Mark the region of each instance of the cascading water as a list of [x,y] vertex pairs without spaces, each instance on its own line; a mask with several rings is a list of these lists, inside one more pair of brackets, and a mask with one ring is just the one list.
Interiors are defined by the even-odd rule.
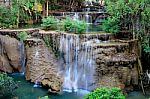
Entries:
[[92,17],[93,16],[89,15],[90,10],[91,10],[90,6],[93,6],[92,2],[88,2],[90,1],[86,2],[85,3],[85,7],[86,5],[85,12],[85,21],[87,25],[86,30],[87,33],[89,30],[89,25],[92,24]]
[[80,90],[79,89],[89,90],[92,89],[94,82],[95,82],[94,77],[94,64],[93,49],[91,45],[91,42],[82,42],[81,44],[81,41],[79,37],[79,35],[71,34],[73,35],[67,34],[62,34],[60,40],[60,49],[61,53],[64,53],[64,81],[63,85],[64,91],[72,92],[76,92]]
[[87,25],[86,30],[86,32],[89,32],[89,25],[92,24],[92,17],[88,14],[90,13],[86,12],[85,17],[85,21]]
[[24,42],[22,41],[20,41],[20,47],[19,45],[20,53],[20,58],[21,70],[20,72],[24,75],[25,69],[25,53]]
[[[61,36],[60,45],[60,51],[64,53],[65,54],[64,59],[65,57],[65,64],[64,68],[65,66],[65,71],[64,82],[63,87],[64,87],[66,91],[73,91],[71,90],[75,91],[79,90],[77,89],[78,87],[77,83],[78,79],[77,70],[78,70],[77,67],[77,54],[78,56],[77,51],[78,50],[74,51],[74,44],[78,45],[79,44],[77,38],[75,43],[74,40],[73,36],[67,35],[63,35]],[[73,58],[75,58],[75,61],[74,60]],[[74,56],[75,54],[75,57]]]
[[[63,72],[64,76],[64,78],[63,87],[64,91],[72,92],[76,92],[80,90],[81,89],[87,90],[91,90],[95,88],[95,79],[94,75],[95,71],[95,58],[93,52],[93,43],[97,43],[101,42],[97,39],[88,41],[88,38],[91,38],[87,35],[84,36],[86,37],[80,38],[79,35],[73,34],[61,33],[59,48],[60,51],[62,56],[63,56],[63,65],[61,68]],[[87,25],[86,32],[89,32],[89,25],[92,24],[92,16],[90,10],[91,12],[91,6],[93,6],[93,1],[89,0],[88,1],[84,3],[86,7],[84,11],[85,11],[83,20],[84,19]],[[80,20],[80,18],[83,19],[79,16],[83,13],[75,12],[72,18],[75,20]]]
[[76,11],[73,17],[74,20],[79,20],[79,13],[77,12]]
[[[39,63],[39,58],[40,56],[39,51],[39,47],[37,46],[36,45],[35,50],[34,57],[33,58],[34,62],[33,63],[34,65],[38,65]],[[35,79],[33,87],[41,87],[41,86],[38,81],[38,78],[36,78],[36,81]],[[36,67],[35,66],[35,68],[36,68]]]

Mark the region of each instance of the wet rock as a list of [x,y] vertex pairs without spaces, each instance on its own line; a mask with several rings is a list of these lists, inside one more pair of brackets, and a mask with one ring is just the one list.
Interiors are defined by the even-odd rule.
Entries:
[[[0,42],[1,54],[0,58],[1,56],[1,60],[0,60],[2,65],[1,66],[2,71],[5,71],[11,73],[13,71],[20,71],[21,67],[20,60],[21,59],[20,54],[19,48],[20,46],[20,42],[14,38],[12,38],[8,36],[4,36],[0,35]],[[9,69],[7,70],[2,70],[4,69]]]
[[124,88],[124,84],[123,84],[120,82],[118,77],[116,76],[118,75],[113,74],[111,75],[110,74],[103,76],[99,81],[97,88],[98,87],[103,87],[110,88],[117,87]]
[[41,82],[43,86],[50,88],[47,90],[51,93],[56,93],[61,92],[61,84],[58,79],[53,79],[54,81],[52,83],[52,81],[48,79],[43,79],[45,80],[41,80],[43,81]]
[[[136,50],[137,46],[137,43],[133,41],[128,41],[112,40],[112,38],[110,35],[100,34],[83,34],[79,35],[79,41],[77,44],[79,48],[76,46],[77,35],[73,34],[61,33],[61,35],[59,38],[59,40],[54,38],[53,39],[58,47],[61,45],[61,50],[63,53],[63,65],[65,65],[61,67],[64,73],[67,66],[65,64],[69,63],[70,64],[68,65],[73,67],[73,64],[75,60],[75,54],[71,54],[76,51],[78,52],[77,59],[78,57],[77,61],[79,61],[77,64],[78,70],[78,74],[74,75],[72,71],[75,69],[70,69],[72,74],[70,74],[70,76],[71,84],[69,82],[65,82],[68,84],[66,84],[67,88],[71,86],[71,87],[75,87],[71,85],[73,82],[72,78],[73,79],[74,77],[78,77],[78,81],[77,86],[79,88],[84,88],[87,83],[87,90],[90,86],[88,85],[90,85],[94,86],[92,89],[97,85],[97,87],[109,87],[107,88],[116,87],[121,87],[119,88],[124,89],[128,86],[133,86],[138,84],[138,73],[135,65],[137,60],[137,54],[135,53],[139,52]],[[87,58],[92,56],[95,63],[93,64],[88,64],[84,65],[84,63],[89,63],[85,61],[89,59]],[[106,40],[108,39],[113,41],[110,41],[104,42],[100,40]],[[68,56],[70,60],[68,63],[66,58]],[[56,33],[51,33],[48,35],[56,35]],[[92,55],[90,52],[91,48],[93,50]],[[91,66],[89,70],[87,69],[89,65],[92,65]],[[83,73],[85,75],[82,79],[82,77]],[[81,71],[83,70],[87,72],[87,73]],[[87,80],[88,78],[88,80],[85,84],[85,80]],[[68,50],[69,45],[71,48]],[[93,74],[89,76],[88,74]],[[90,81],[95,81],[91,83]],[[66,54],[69,52],[69,55]],[[93,70],[93,73],[90,72]],[[70,40],[72,37],[72,41]],[[41,34],[44,35],[44,34],[45,33]],[[83,79],[83,78],[85,78],[87,79]],[[93,69],[94,66],[94,71]]]
[[[138,73],[136,64],[137,62],[137,51],[135,54],[133,53],[135,49],[136,44],[132,47],[129,47],[129,44],[132,45],[128,42],[121,42],[123,43],[102,44],[98,44],[93,47],[98,48],[94,50],[96,61],[96,73],[95,77],[98,85],[98,87],[109,87],[107,88],[114,87],[119,87],[124,90],[127,86],[131,86],[138,85]],[[120,44],[124,43],[123,44],[123,45]],[[132,42],[133,44],[133,41]],[[125,49],[122,49],[123,48]]]
[[[52,53],[52,50],[48,49],[45,44],[43,40],[35,38],[31,38],[33,39],[28,39],[26,42],[26,50],[27,58],[26,75],[26,80],[30,80],[35,83],[37,82],[42,84],[42,85],[47,87],[48,88],[50,92],[55,93],[59,93],[61,90],[62,84],[62,80],[60,75],[58,75],[58,66],[57,61],[54,55],[54,53]],[[30,46],[27,45],[30,44]]]
[[0,71],[9,72],[7,73],[12,73],[13,72],[13,68],[11,67],[7,58],[5,57],[7,56],[2,55],[4,56],[0,55]]
[[132,68],[131,74],[132,84],[137,85],[138,85],[138,80],[139,74],[138,73],[137,66],[135,64],[134,68]]

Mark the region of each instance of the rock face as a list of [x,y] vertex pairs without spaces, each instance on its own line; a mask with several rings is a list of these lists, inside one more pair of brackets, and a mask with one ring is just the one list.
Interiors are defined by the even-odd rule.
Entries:
[[14,38],[12,38],[8,36],[4,36],[0,35],[0,70],[3,71],[10,73],[12,73],[14,71],[20,71],[21,69],[20,58],[21,60],[19,45],[20,47],[20,42]]
[[[53,93],[57,93],[61,91],[62,84],[67,88],[75,90],[79,88],[87,89],[92,90],[97,87],[109,87],[107,88],[116,87],[120,87],[122,90],[129,86],[133,86],[138,84],[137,56],[140,55],[138,48],[137,50],[138,42],[135,40],[106,41],[108,40],[112,40],[113,36],[110,34],[104,35],[106,34],[84,34],[80,35],[63,33],[59,33],[47,32],[37,33],[37,31],[30,31],[33,33],[27,33],[32,37],[37,37],[26,40],[25,45],[26,43],[26,61],[27,59],[26,66],[26,79],[32,82],[41,84],[49,88],[48,91]],[[20,61],[22,57],[20,55],[20,42],[17,40],[15,38],[20,31],[10,31],[6,34],[6,31],[0,32],[0,47],[0,71],[5,71],[9,73],[16,71],[21,71],[21,63]],[[54,55],[54,53],[58,55],[57,51],[61,51],[62,56],[61,61],[62,65],[58,64]],[[44,38],[47,42],[46,43],[54,49],[52,50],[47,48],[43,40]],[[61,77],[59,73],[62,73]],[[11,37],[5,35],[10,35]],[[39,40],[38,38],[43,38]]]
[[24,47],[23,43],[20,42],[16,39],[18,34],[23,31],[27,32],[28,34],[29,35],[34,36],[35,34],[38,35],[38,31],[40,30],[36,29],[19,29],[15,30],[5,29],[0,29],[0,71],[4,71],[9,73],[18,72],[24,72],[25,57],[24,52]]
[[35,38],[33,39],[28,39],[26,42],[26,51],[27,57],[26,74],[26,80],[31,80],[31,82],[38,83],[42,84],[42,85],[47,87],[49,88],[49,92],[56,93],[60,92],[61,90],[62,80],[58,73],[57,68],[58,65],[56,60],[54,56],[54,53],[47,48],[43,40]]
[[26,78],[27,80],[31,80],[31,82],[38,83],[39,83],[49,88],[49,92],[56,93],[61,92],[62,80],[58,73],[57,68],[58,65],[53,52],[49,49],[48,49],[42,39],[37,39],[39,36],[40,38],[39,30],[37,29],[21,29],[19,30],[0,30],[0,72],[3,71],[10,73],[16,72],[20,72],[24,69],[22,69],[22,64],[24,64],[22,60],[25,57],[22,57],[22,51],[24,51],[25,50],[21,49],[23,47],[22,43],[21,43],[16,39],[18,34],[19,33],[23,31],[27,32],[30,38],[31,37],[35,37],[37,38],[35,39],[29,39],[24,43],[26,43],[26,47],[25,51],[27,56],[26,68]]
[[[109,87],[107,88],[115,87],[119,87],[122,89],[124,89],[126,87],[134,85],[138,85],[138,72],[136,64],[137,64],[137,60],[136,51],[134,54],[133,49],[131,49],[129,49],[129,43],[120,43],[122,42],[116,43],[111,43],[111,42],[107,44],[101,44],[97,45],[97,49],[95,50],[96,60],[96,65],[97,63],[96,70],[96,74],[97,86],[100,87]],[[131,50],[132,50],[132,54],[131,51]],[[121,46],[121,50],[120,48]]]
[[[46,32],[46,35],[51,35],[51,39],[54,44],[56,48],[60,48],[60,51],[63,52],[63,62],[62,69],[64,77],[64,82],[63,87],[66,88],[73,90],[80,88],[91,90],[92,90],[97,87],[106,87],[110,88],[115,87],[119,87],[122,89],[124,89],[130,86],[138,85],[138,76],[137,63],[138,49],[137,51],[138,45],[137,40],[112,40],[113,38],[110,34],[106,35],[100,34],[93,34],[79,35],[63,33],[59,34],[50,32]],[[54,38],[56,37],[60,38],[59,40]],[[40,34],[44,35],[44,32]],[[71,73],[70,71],[66,70],[71,70]]]

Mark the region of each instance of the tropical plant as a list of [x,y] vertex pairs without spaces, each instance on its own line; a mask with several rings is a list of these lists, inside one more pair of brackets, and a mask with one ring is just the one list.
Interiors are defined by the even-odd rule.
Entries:
[[86,23],[83,21],[78,20],[74,20],[70,18],[65,18],[67,19],[63,20],[63,24],[64,30],[65,31],[71,32],[79,34],[84,33],[86,29]]
[[31,19],[37,22],[37,21],[41,16],[42,9],[42,5],[41,3],[45,0],[12,0],[12,3],[11,8],[14,8],[16,11],[16,17],[17,15],[16,24],[17,28],[19,27],[19,23],[24,22],[22,23],[27,23],[27,21],[31,20]]
[[25,31],[21,32],[17,35],[20,40],[21,41],[22,41],[26,40],[28,36],[27,32],[23,32]]
[[12,77],[10,77],[5,73],[1,73],[0,76],[0,95],[7,96],[7,95],[11,95],[12,94],[14,90],[17,86]]
[[95,91],[88,94],[83,98],[86,99],[125,99],[125,96],[124,96],[119,88],[114,88],[110,89],[104,88],[97,88]]
[[57,29],[58,20],[53,16],[49,16],[44,18],[43,17],[41,26],[46,30],[53,30]]
[[73,30],[71,29],[75,27],[73,27],[73,22],[71,18],[67,17],[64,21],[63,19],[63,27],[64,31],[72,32],[71,31]]
[[76,20],[74,20],[75,29],[75,33],[80,34],[85,32],[86,30],[87,25],[86,24],[84,21]]
[[112,18],[107,18],[107,19],[103,21],[102,27],[103,31],[110,32],[111,33],[115,33],[115,34],[119,32],[120,28],[119,25],[119,19],[115,17],[110,17]]
[[0,27],[3,28],[10,28],[15,27],[16,23],[17,15],[16,17],[16,12],[15,8],[9,8],[5,6],[1,5],[0,6]]
[[30,19],[31,12],[29,12],[30,7],[34,6],[31,4],[33,3],[29,3],[30,0],[12,0],[11,3],[11,5],[9,6],[0,5],[0,27],[5,28],[17,28],[19,27],[19,23],[27,21],[29,19]]

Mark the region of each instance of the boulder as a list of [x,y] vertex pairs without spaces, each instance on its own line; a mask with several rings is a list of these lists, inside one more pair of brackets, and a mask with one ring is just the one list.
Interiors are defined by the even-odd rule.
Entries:
[[[1,52],[0,61],[2,65],[1,66],[1,70],[4,71],[11,73],[13,70],[18,71],[20,71],[21,67],[20,60],[21,59],[20,56],[20,48],[19,50],[20,43],[17,39],[9,37],[10,36],[4,36],[0,35],[0,46]],[[4,69],[6,70],[3,70]]]
[[53,81],[48,79],[43,79],[41,83],[43,84],[41,85],[48,87],[49,89],[47,90],[51,93],[56,93],[61,92],[60,88],[61,90],[61,82],[60,84],[59,79],[53,79]]
[[4,56],[0,55],[0,71],[9,72],[7,73],[12,73],[13,72],[13,68],[11,67],[7,58],[5,57],[7,56],[2,55]]

